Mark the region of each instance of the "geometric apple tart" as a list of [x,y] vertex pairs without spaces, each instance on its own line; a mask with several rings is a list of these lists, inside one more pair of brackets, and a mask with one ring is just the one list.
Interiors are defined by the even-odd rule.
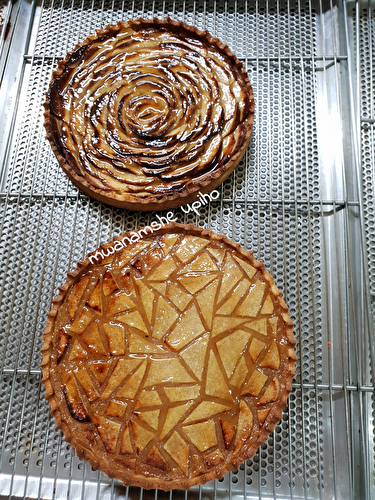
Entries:
[[150,226],[117,238],[92,253],[70,274],[53,303],[44,337],[42,368],[46,396],[58,425],[79,456],[88,460],[92,467],[120,480],[126,485],[163,489],[188,488],[220,477],[254,454],[281,418],[292,384],[295,363],[294,340],[287,307],[271,276],[251,254],[225,237],[194,226],[172,223],[164,227]]

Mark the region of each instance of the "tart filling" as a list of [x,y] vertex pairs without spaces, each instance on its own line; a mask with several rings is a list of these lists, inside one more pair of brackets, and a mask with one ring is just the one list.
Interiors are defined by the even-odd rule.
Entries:
[[42,368],[46,394],[58,424],[79,455],[89,460],[92,466],[131,485],[168,490],[172,488],[187,488],[221,476],[254,454],[280,419],[291,388],[295,362],[294,341],[288,310],[272,278],[252,255],[222,236],[191,226],[171,225],[117,251],[112,251],[122,237],[99,249],[102,255],[92,265],[88,257],[68,278],[51,310],[44,339]]
[[48,90],[45,111],[47,135],[60,163],[71,179],[89,194],[106,202],[127,208],[142,209],[155,209],[162,200],[165,208],[181,205],[192,200],[200,192],[206,192],[218,186],[237,165],[249,142],[254,115],[254,106],[252,89],[243,66],[227,47],[207,33],[179,22],[141,19],[109,26],[75,48],[59,65]]

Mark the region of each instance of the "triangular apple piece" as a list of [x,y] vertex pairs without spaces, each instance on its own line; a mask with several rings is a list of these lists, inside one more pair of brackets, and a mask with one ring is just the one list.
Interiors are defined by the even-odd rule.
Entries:
[[[82,421],[87,421],[88,415],[83,403],[81,396],[78,390],[78,386],[77,381],[74,376],[72,372],[64,373],[63,380],[63,391],[66,399],[68,403],[68,408],[70,412],[76,419],[80,420],[82,415]],[[87,393],[91,396],[93,401],[95,400],[97,395],[94,387],[89,386],[85,384],[86,390],[87,388]],[[84,368],[81,372],[85,372]],[[82,379],[83,374],[80,373]]]
[[272,333],[273,336],[276,337],[277,331],[278,322],[278,318],[276,317],[269,319],[269,323],[271,327]]
[[156,290],[162,295],[165,296],[166,294],[166,283],[154,282],[149,282],[149,285]]
[[134,398],[139,388],[145,373],[147,364],[147,360],[144,360],[134,373],[117,393],[116,396],[130,399]]
[[133,370],[140,365],[141,361],[138,359],[118,359],[104,391],[101,397],[103,399],[107,398],[121,383]]
[[257,271],[257,269],[252,266],[247,262],[240,258],[235,255],[233,255],[234,258],[240,266],[245,272],[249,278],[251,280]]
[[240,280],[243,276],[243,274],[231,256],[227,254],[224,265],[222,270],[223,274],[219,293],[218,302],[219,304],[228,294]]
[[210,241],[199,237],[195,237],[188,234],[183,240],[175,254],[181,261],[185,263],[193,259],[196,254],[210,243]]
[[253,372],[249,380],[246,384],[242,391],[241,395],[249,396],[253,396],[258,397],[267,381],[268,377],[263,373],[256,369]]
[[141,241],[134,244],[132,244],[126,247],[121,253],[118,260],[118,265],[120,268],[130,261],[131,257],[132,258],[139,253],[145,248],[151,245],[151,241]]
[[180,274],[185,274],[195,272],[202,272],[206,273],[219,270],[207,252],[204,252],[199,256],[192,262],[181,269]]
[[273,342],[270,347],[268,352],[260,364],[260,367],[270,368],[275,370],[279,369],[280,365],[280,356],[278,347],[276,343],[277,342]]
[[264,301],[261,311],[261,314],[266,314],[264,315],[272,314],[274,311],[274,307],[272,299],[270,294],[269,293]]
[[276,401],[278,396],[280,387],[280,383],[276,377],[270,382],[270,383],[262,396],[259,401],[259,405],[266,404]]
[[253,416],[251,411],[245,402],[241,399],[239,407],[239,417],[237,427],[237,433],[235,439],[233,452],[234,454],[238,452],[249,437],[253,427]]
[[262,342],[255,338],[254,337],[250,345],[249,350],[250,355],[253,362],[255,362],[258,357],[260,353],[264,348],[266,344]]
[[82,334],[85,330],[91,321],[93,317],[92,313],[85,307],[84,307],[80,314],[74,321],[70,328],[72,331],[78,334]]
[[108,338],[109,345],[111,354],[114,355],[120,355],[125,354],[125,336],[124,327],[113,322],[103,323],[103,328]]
[[257,411],[258,420],[259,424],[263,425],[270,411],[270,408],[266,408]]
[[106,270],[106,272],[104,273],[102,286],[104,295],[107,296],[116,291],[119,289],[110,271]]
[[180,320],[164,342],[174,351],[178,351],[184,347],[193,340],[202,334],[205,330],[198,312],[194,303],[182,315]]
[[222,305],[218,310],[216,314],[227,315],[232,314],[235,308],[238,304],[241,299],[247,294],[250,287],[250,282],[246,279],[241,281],[231,293],[229,298]]
[[87,358],[87,354],[78,340],[75,340],[72,347],[69,357],[69,361],[72,361],[78,359],[85,359]]
[[177,464],[186,476],[188,475],[189,446],[175,430],[164,446],[164,448]]
[[225,449],[229,449],[231,443],[235,434],[236,430],[236,426],[224,420],[220,419],[220,423],[222,431],[225,448]]
[[123,454],[132,454],[134,453],[133,448],[131,441],[130,434],[130,430],[128,425],[126,425],[125,429],[122,436],[120,448],[120,453]]
[[125,293],[121,293],[110,298],[108,306],[106,311],[106,315],[109,316],[123,312],[133,308],[135,305],[131,298]]
[[230,380],[230,384],[234,386],[235,387],[240,388],[240,387],[244,381],[248,373],[248,369],[246,365],[245,358],[241,357],[239,362],[235,370],[233,375]]
[[155,433],[145,429],[145,428],[134,421],[131,421],[131,423],[132,431],[137,451],[137,453],[140,453],[148,444],[154,437]]
[[194,295],[197,292],[203,288],[217,277],[217,275],[202,275],[196,276],[186,276],[178,279],[179,283],[189,292]]
[[116,450],[116,446],[121,426],[121,424],[107,419],[101,416],[95,415],[93,421],[96,426],[101,439],[107,452],[113,454],[114,454]]
[[261,319],[246,323],[245,326],[263,335],[263,336],[267,336],[267,321],[266,317]]
[[164,260],[162,260],[158,267],[157,266],[148,278],[148,280],[155,281],[162,281],[167,280],[170,275],[175,271],[176,267],[176,265],[173,259],[169,254]]
[[202,401],[193,411],[187,418],[184,422],[184,424],[188,424],[188,423],[204,419],[209,419],[215,415],[229,411],[232,407],[209,401]]
[[217,343],[217,347],[224,367],[228,378],[231,376],[238,361],[239,357],[244,349],[251,336],[251,333],[241,330],[239,330],[231,334],[230,334],[218,342]]
[[67,310],[69,319],[72,320],[74,316],[83,295],[84,291],[85,291],[90,279],[90,275],[86,275],[79,278],[79,279],[72,288],[67,300]]
[[219,282],[216,280],[201,291],[196,295],[196,299],[203,317],[209,329],[211,329],[212,323],[214,304],[215,306],[216,293]]
[[180,311],[183,311],[191,301],[193,297],[189,294],[187,293],[178,286],[172,283],[170,283],[168,289],[168,297],[173,303]]
[[168,469],[168,466],[164,460],[162,456],[155,446],[153,446],[145,458],[144,461],[146,464],[154,468],[156,468],[160,470],[165,471]]
[[136,271],[136,275],[135,276],[139,277],[139,276],[144,274],[144,269],[145,265],[144,260],[144,255],[142,259],[138,258],[134,259],[130,264],[135,270]]
[[78,381],[85,393],[89,401],[92,402],[98,399],[98,394],[86,369],[82,369],[75,372]]
[[167,255],[171,250],[173,246],[177,241],[179,237],[179,235],[173,234],[165,234],[160,238],[159,243],[162,248],[165,255]]
[[257,280],[252,288],[251,288],[249,293],[245,299],[239,307],[236,312],[238,315],[243,316],[256,317],[259,313],[264,293],[266,288],[266,284],[261,282]]
[[87,306],[88,307],[99,312],[101,312],[101,292],[100,279],[98,279],[98,280],[93,291],[90,296],[86,304]]
[[172,428],[174,428],[187,412],[193,403],[188,403],[182,405],[173,407],[168,409],[167,412],[162,430],[160,434],[160,439],[162,439],[169,433]]
[[106,350],[102,342],[99,331],[98,323],[94,323],[90,329],[85,335],[83,341],[86,345],[86,349],[93,355],[103,356],[107,354]]
[[155,299],[154,293],[144,284],[142,280],[136,280],[142,304],[146,314],[148,321],[151,322],[154,302],[154,297]]
[[164,390],[167,395],[168,399],[172,402],[189,400],[191,399],[195,399],[199,396],[200,390],[200,386],[196,385],[194,386],[183,386],[165,387]]
[[153,326],[153,331],[152,336],[159,340],[163,338],[163,337],[172,325],[178,318],[178,314],[172,306],[166,301],[164,297],[159,296],[156,307],[155,320]]
[[124,293],[129,296],[133,294],[135,295],[135,288],[134,284],[133,273],[127,268],[126,268],[121,277],[121,288]]
[[197,448],[201,452],[203,452],[210,448],[217,445],[217,440],[215,423],[211,419],[211,421],[193,424],[182,428],[183,432],[188,438]]
[[207,467],[210,468],[214,467],[224,461],[224,457],[220,451],[216,449],[212,452],[204,456],[204,461]]
[[140,393],[135,406],[137,408],[145,406],[151,406],[162,405],[162,401],[159,396],[158,392],[154,390],[144,390],[140,392]]
[[66,332],[63,328],[60,328],[59,331],[58,335],[57,356],[57,362],[58,364],[61,360],[63,356],[71,341],[72,337],[68,334]]
[[106,415],[118,418],[123,418],[124,415],[127,407],[127,403],[126,402],[116,401],[111,401],[106,409],[105,413]]
[[90,420],[89,415],[85,407],[80,394],[77,387],[77,383],[75,378],[72,372],[65,372],[62,379],[63,385],[63,391],[68,407],[70,414],[77,420],[82,422],[86,422]]
[[92,372],[97,381],[98,381],[99,385],[102,385],[107,376],[109,370],[112,365],[112,360],[108,361],[110,362],[96,362],[89,365]]
[[143,266],[143,273],[146,274],[156,265],[165,258],[164,254],[160,248],[156,243],[146,251],[142,259],[138,259],[133,263]]
[[234,329],[248,320],[239,318],[228,316],[230,317],[220,316],[216,316],[213,321],[212,334],[213,337],[218,335],[226,331],[230,331],[230,330]]
[[142,331],[147,334],[148,330],[143,320],[141,315],[138,311],[134,311],[117,317],[118,320],[128,325],[138,329]]
[[168,351],[162,347],[164,346],[157,345],[142,337],[135,333],[130,330],[129,337],[129,354],[151,354],[155,353],[164,354]]
[[148,411],[136,412],[137,415],[139,419],[140,419],[154,429],[157,430],[159,421],[160,410],[150,410]]
[[197,378],[200,380],[202,379],[204,362],[205,362],[206,352],[209,340],[210,335],[208,332],[180,353],[181,357],[189,367]]
[[210,353],[206,377],[206,394],[216,397],[224,399],[233,399],[228,389],[228,387],[220,368],[215,355],[212,350]]
[[153,386],[159,384],[163,384],[171,382],[176,383],[193,383],[194,381],[183,366],[178,358],[150,358],[150,365],[146,381],[144,386]]
[[207,251],[216,259],[219,264],[220,265],[221,265],[224,259],[226,251],[225,249],[213,248],[208,248]]

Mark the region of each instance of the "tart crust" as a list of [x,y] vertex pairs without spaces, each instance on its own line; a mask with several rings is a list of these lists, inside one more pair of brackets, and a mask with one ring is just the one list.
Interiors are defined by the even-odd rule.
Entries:
[[173,223],[147,233],[146,227],[119,237],[90,254],[67,278],[53,302],[45,330],[41,364],[46,395],[57,424],[80,457],[86,459],[93,467],[129,485],[152,489],[186,489],[221,477],[253,455],[279,422],[291,388],[295,363],[294,340],[288,309],[271,276],[253,255],[225,237],[195,226]]
[[[105,203],[131,210],[156,210],[177,207],[194,201],[200,193],[207,193],[219,186],[230,174],[239,163],[249,143],[254,119],[254,97],[247,73],[242,64],[227,46],[207,32],[169,18],[162,20],[154,18],[131,20],[106,27],[76,46],[59,65],[52,78],[44,105],[45,127],[48,139],[61,167],[74,184],[87,194]],[[85,78],[92,81],[93,91],[77,77],[91,53],[125,33],[150,39],[153,35],[160,36],[163,43],[156,44],[157,58],[149,57],[146,62],[151,67],[147,77],[152,80],[143,95],[141,90],[133,97],[125,85],[135,87],[132,78],[138,79],[139,75],[124,76],[120,86],[113,81],[107,89],[108,103],[105,92],[97,99],[96,95],[99,91],[95,70],[90,60],[90,72],[85,73]],[[161,75],[154,75],[156,63],[161,57],[159,48],[162,44],[177,70],[168,77],[170,60]],[[79,85],[85,86],[83,93],[89,96],[81,109],[71,96],[77,96],[82,89]],[[99,65],[98,74],[104,72],[103,80],[107,81],[110,74]],[[123,68],[133,68],[131,55],[128,62],[122,62]],[[182,56],[177,50],[178,41],[182,47]],[[191,123],[197,123],[196,128],[189,128]],[[152,95],[153,102],[151,106],[148,93]],[[197,51],[191,56],[195,44]],[[121,99],[116,94],[126,94]],[[138,65],[135,72],[141,72]]]

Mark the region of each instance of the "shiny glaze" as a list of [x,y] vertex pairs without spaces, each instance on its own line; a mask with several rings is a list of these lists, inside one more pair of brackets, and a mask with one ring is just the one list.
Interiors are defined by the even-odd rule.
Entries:
[[[66,405],[71,418],[64,414],[71,430],[85,449],[93,450],[105,460],[109,454],[120,478],[125,471],[147,477],[159,477],[169,481],[201,476],[216,468],[219,473],[226,464],[235,462],[242,449],[259,445],[259,434],[269,425],[272,430],[272,414],[280,405],[279,396],[286,391],[286,380],[290,375],[290,343],[282,308],[260,264],[246,259],[232,245],[177,232],[144,238],[94,265],[89,265],[70,287],[55,322],[51,370],[51,378],[60,406]],[[215,431],[212,446],[204,443],[204,438],[189,442],[189,430],[201,425],[210,425]],[[171,442],[172,435],[177,435],[187,449],[186,464],[181,464]],[[268,380],[261,393],[249,388],[254,372]],[[129,428],[133,443],[125,452],[122,448],[123,436]],[[245,303],[256,286],[262,289],[261,295],[244,308]],[[147,442],[137,449],[139,426],[146,432]],[[159,464],[152,455],[153,446],[162,452],[163,463]],[[157,425],[150,426],[146,416],[157,414]],[[273,358],[266,361],[273,349],[278,353],[278,367]],[[266,398],[267,391],[274,383],[276,395]],[[135,390],[130,380],[139,372],[140,376]],[[182,391],[182,395],[170,395],[177,388]],[[110,439],[112,430],[116,431],[112,445]],[[98,335],[92,335],[96,324]],[[65,332],[70,342],[61,335]]]
[[232,61],[221,49],[212,45],[204,38],[182,29],[148,26],[137,25],[112,27],[102,36],[78,48],[67,57],[63,71],[52,83],[49,90],[49,98],[54,140],[59,151],[76,172],[98,187],[121,193],[133,193],[145,197],[157,194],[165,194],[182,189],[189,183],[201,181],[226,163],[242,146],[246,133],[244,123],[250,114],[250,101],[245,81],[236,61]]

